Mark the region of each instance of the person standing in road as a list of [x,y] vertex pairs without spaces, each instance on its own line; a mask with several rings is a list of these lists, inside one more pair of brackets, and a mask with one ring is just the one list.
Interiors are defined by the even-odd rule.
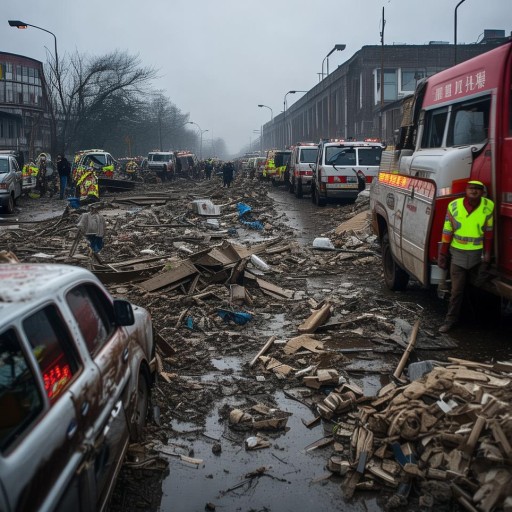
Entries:
[[487,267],[491,260],[491,253],[493,237],[493,224],[494,204],[492,200],[484,197],[485,187],[482,182],[474,180],[467,183],[465,197],[457,199],[449,203],[446,214],[438,257],[438,266],[446,271],[450,267],[451,287],[451,293],[448,310],[445,320],[439,329],[440,334],[448,332],[458,320],[462,305],[466,283],[469,278],[481,279],[480,271],[482,261]]
[[213,165],[211,160],[207,160],[205,164],[204,171],[205,169],[205,178],[210,181],[212,173],[213,169]]
[[60,154],[57,157],[57,170],[59,175],[60,183],[60,199],[63,200],[67,186],[71,171],[71,166],[69,162],[64,155]]
[[234,175],[234,166],[232,161],[229,161],[224,164],[222,169],[223,173],[223,187],[225,187],[230,188]]

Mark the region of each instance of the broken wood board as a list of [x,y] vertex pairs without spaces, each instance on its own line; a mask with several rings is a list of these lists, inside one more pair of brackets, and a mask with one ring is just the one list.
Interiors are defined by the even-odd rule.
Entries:
[[284,353],[289,355],[294,353],[303,348],[312,352],[320,353],[323,352],[324,344],[320,341],[316,340],[308,335],[300,335],[300,336],[292,338],[288,341],[283,349]]
[[257,278],[256,281],[258,285],[262,290],[264,292],[268,292],[273,295],[282,298],[292,299],[294,295],[294,291],[290,290],[284,289],[269,282],[259,278]]
[[311,316],[307,319],[297,328],[300,333],[310,333],[315,332],[318,327],[322,324],[330,317],[331,313],[331,304],[327,301],[320,309],[313,312]]
[[163,288],[170,285],[175,284],[190,278],[198,273],[198,269],[188,260],[183,260],[176,268],[152,278],[139,284],[140,287],[150,292]]

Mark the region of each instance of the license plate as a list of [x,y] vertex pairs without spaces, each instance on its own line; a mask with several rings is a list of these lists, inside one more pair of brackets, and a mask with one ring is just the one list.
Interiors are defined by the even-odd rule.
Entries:
[[357,184],[345,183],[335,183],[333,184],[328,184],[327,187],[329,189],[357,189]]

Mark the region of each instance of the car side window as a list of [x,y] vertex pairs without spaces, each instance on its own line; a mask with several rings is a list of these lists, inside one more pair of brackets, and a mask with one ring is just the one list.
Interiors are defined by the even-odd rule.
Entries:
[[65,323],[55,305],[49,305],[23,320],[23,329],[29,342],[42,374],[44,386],[49,399],[53,402],[67,387],[79,369],[79,360]]
[[23,433],[44,408],[44,402],[33,371],[21,346],[20,340],[15,330],[11,328],[0,334],[0,451],[4,451],[19,435]]
[[72,289],[66,296],[66,300],[79,327],[88,349],[89,353],[94,357],[112,334],[115,328],[115,324],[113,306],[100,289],[94,285],[90,284],[83,284]]

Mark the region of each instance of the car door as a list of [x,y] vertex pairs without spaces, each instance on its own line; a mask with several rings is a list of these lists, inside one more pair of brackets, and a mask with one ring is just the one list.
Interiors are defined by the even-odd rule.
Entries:
[[113,305],[110,299],[96,283],[89,282],[74,287],[66,293],[66,301],[77,323],[82,338],[89,354],[99,371],[101,380],[101,391],[98,395],[96,405],[98,412],[94,428],[96,435],[94,443],[95,449],[95,483],[98,497],[97,509],[101,510],[108,498],[128,444],[129,436],[128,423],[125,412],[125,394],[130,378],[130,362],[129,341],[125,329],[115,325]]
[[98,379],[99,371],[88,372],[81,361],[68,328],[57,305],[48,303],[21,320],[19,325],[8,327],[0,336],[0,355],[4,355],[9,351],[17,353],[10,358],[16,361],[16,366],[8,375],[20,375],[9,383],[11,395],[10,414],[15,413],[15,417],[10,419],[10,436],[2,439],[1,452],[1,474],[11,508],[18,510],[55,510],[64,496],[74,510],[85,510],[82,505],[83,495],[88,493],[82,485],[78,485],[81,479],[81,468],[87,456],[84,419],[75,398],[86,380]]

